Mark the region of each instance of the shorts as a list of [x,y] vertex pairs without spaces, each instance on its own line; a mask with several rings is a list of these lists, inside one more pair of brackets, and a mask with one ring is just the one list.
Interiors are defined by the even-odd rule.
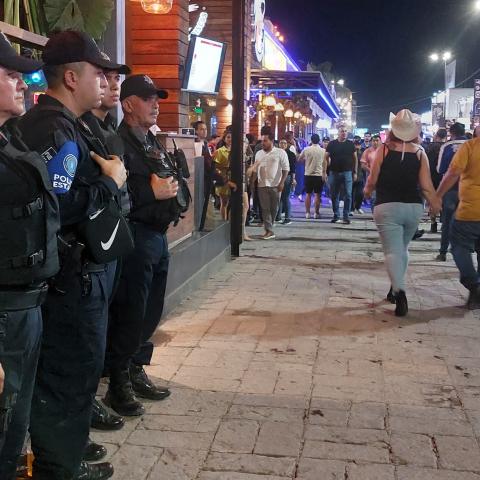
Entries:
[[323,183],[323,178],[320,176],[305,176],[305,190],[307,194],[311,194],[313,193],[317,194],[321,194],[323,189],[324,181]]

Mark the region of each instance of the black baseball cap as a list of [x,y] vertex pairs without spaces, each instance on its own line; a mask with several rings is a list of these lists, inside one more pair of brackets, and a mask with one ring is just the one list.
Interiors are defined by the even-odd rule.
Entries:
[[31,73],[41,69],[43,65],[41,61],[21,56],[17,54],[17,53],[7,38],[4,33],[0,32],[0,66],[1,66],[7,69],[22,73]]
[[122,101],[126,98],[133,95],[143,98],[148,98],[157,95],[160,99],[164,99],[168,98],[168,93],[166,90],[158,89],[151,78],[146,75],[132,75],[123,82],[121,86],[120,100]]
[[45,65],[60,65],[77,62],[87,62],[97,66],[106,70],[114,70],[124,74],[130,73],[129,67],[125,65],[112,62],[108,57],[100,51],[96,43],[90,36],[83,32],[72,30],[65,30],[57,33],[51,36],[46,45],[42,55]]

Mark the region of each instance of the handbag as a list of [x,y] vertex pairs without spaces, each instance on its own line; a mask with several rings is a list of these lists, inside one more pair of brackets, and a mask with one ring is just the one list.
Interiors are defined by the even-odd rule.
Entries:
[[101,264],[110,262],[131,252],[134,248],[134,240],[128,224],[121,212],[116,200],[112,197],[108,204],[104,207],[89,215],[87,219],[82,222],[78,225],[78,231],[86,245],[88,254],[95,263]]

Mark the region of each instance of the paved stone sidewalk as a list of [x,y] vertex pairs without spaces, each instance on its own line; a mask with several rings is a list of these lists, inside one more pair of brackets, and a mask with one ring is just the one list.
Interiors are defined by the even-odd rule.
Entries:
[[[330,213],[324,209],[324,220],[297,219],[290,227],[277,227],[277,240],[267,242],[260,240],[244,245],[243,255],[217,274],[166,319],[156,336],[155,364],[149,367],[149,374],[169,384],[173,392],[169,400],[147,404],[147,414],[141,419],[129,420],[122,432],[93,434],[94,439],[107,444],[118,480],[334,480],[480,480],[480,314],[464,310],[466,294],[458,282],[454,262],[438,263],[434,261],[440,235],[430,235],[412,244],[408,288],[411,313],[406,321],[393,316],[393,306],[383,300],[389,287],[374,226],[368,216],[356,217],[351,226],[329,224]],[[260,228],[250,228],[252,236],[262,233]]]

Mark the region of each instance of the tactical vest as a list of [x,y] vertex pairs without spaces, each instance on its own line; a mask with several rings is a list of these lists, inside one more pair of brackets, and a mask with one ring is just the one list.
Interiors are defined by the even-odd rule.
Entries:
[[25,286],[38,284],[53,276],[58,272],[59,266],[57,246],[57,233],[60,227],[58,203],[45,165],[41,157],[37,153],[18,150],[4,136],[0,134],[0,163],[6,166],[7,171],[6,175],[11,174],[11,181],[13,185],[18,184],[20,188],[26,188],[22,182],[22,176],[36,179],[35,185],[29,193],[30,201],[20,205],[13,197],[8,203],[2,202],[0,210],[0,287]]

